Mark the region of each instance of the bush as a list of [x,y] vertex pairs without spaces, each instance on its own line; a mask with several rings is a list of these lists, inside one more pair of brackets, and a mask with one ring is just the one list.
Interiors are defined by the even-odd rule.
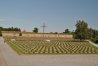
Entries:
[[20,31],[19,36],[22,36],[22,33]]
[[97,43],[98,43],[98,39],[94,42]]
[[95,38],[91,38],[90,40],[95,43],[96,39],[95,41]]
[[2,33],[0,29],[0,36],[2,36]]
[[98,43],[98,36],[96,36],[95,41],[95,43]]
[[97,36],[94,38],[89,39],[93,42],[98,44],[98,36]]

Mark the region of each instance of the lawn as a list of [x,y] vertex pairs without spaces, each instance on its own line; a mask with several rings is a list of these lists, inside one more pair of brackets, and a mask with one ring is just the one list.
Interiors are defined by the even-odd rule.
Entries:
[[[19,54],[21,55],[22,54],[26,54],[30,55],[35,54],[98,54],[98,48],[92,45],[88,42],[87,41],[79,42],[80,41],[75,41],[72,39],[58,38],[47,38],[43,37],[45,38],[41,37],[4,37],[5,40],[9,46]],[[14,40],[12,42],[12,39],[16,39]]]

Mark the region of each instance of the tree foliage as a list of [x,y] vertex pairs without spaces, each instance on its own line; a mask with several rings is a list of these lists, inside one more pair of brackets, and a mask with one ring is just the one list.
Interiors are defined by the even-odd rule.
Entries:
[[88,31],[88,38],[91,39],[96,37],[96,30],[95,30],[91,28],[89,28]]
[[70,31],[68,28],[64,30],[66,31],[63,32],[63,34],[73,34],[73,31]]
[[62,32],[66,34],[70,33],[69,29],[65,29],[65,32]]
[[38,28],[35,27],[33,31],[34,33],[38,33]]
[[95,43],[98,43],[98,34],[95,38]]
[[76,29],[73,35],[75,39],[78,39],[83,40],[88,39],[96,43],[98,43],[98,30],[92,29],[93,28],[88,28],[88,24],[84,21],[82,20],[81,22],[80,20],[78,21],[77,22],[75,26],[76,26]]
[[98,43],[98,30],[97,30],[90,28],[89,27],[88,35],[90,40],[96,43]]
[[88,38],[88,25],[85,21],[81,20],[83,21],[80,20],[76,22],[78,23],[75,25],[76,27],[75,33],[74,36],[75,34],[74,38],[77,39],[84,40]]
[[1,30],[4,31],[21,31],[21,29],[16,27],[12,27],[6,28],[0,27]]

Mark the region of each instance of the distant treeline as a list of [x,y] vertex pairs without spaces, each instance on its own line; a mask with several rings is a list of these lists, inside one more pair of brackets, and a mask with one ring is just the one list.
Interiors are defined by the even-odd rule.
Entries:
[[19,31],[20,33],[21,29],[16,27],[12,27],[6,28],[0,27],[0,30],[3,31]]

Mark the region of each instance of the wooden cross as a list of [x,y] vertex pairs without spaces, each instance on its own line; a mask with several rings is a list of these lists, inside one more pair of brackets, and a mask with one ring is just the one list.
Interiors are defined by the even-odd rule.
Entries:
[[45,33],[45,28],[47,27],[44,22],[42,26],[41,26],[43,29],[43,33]]

